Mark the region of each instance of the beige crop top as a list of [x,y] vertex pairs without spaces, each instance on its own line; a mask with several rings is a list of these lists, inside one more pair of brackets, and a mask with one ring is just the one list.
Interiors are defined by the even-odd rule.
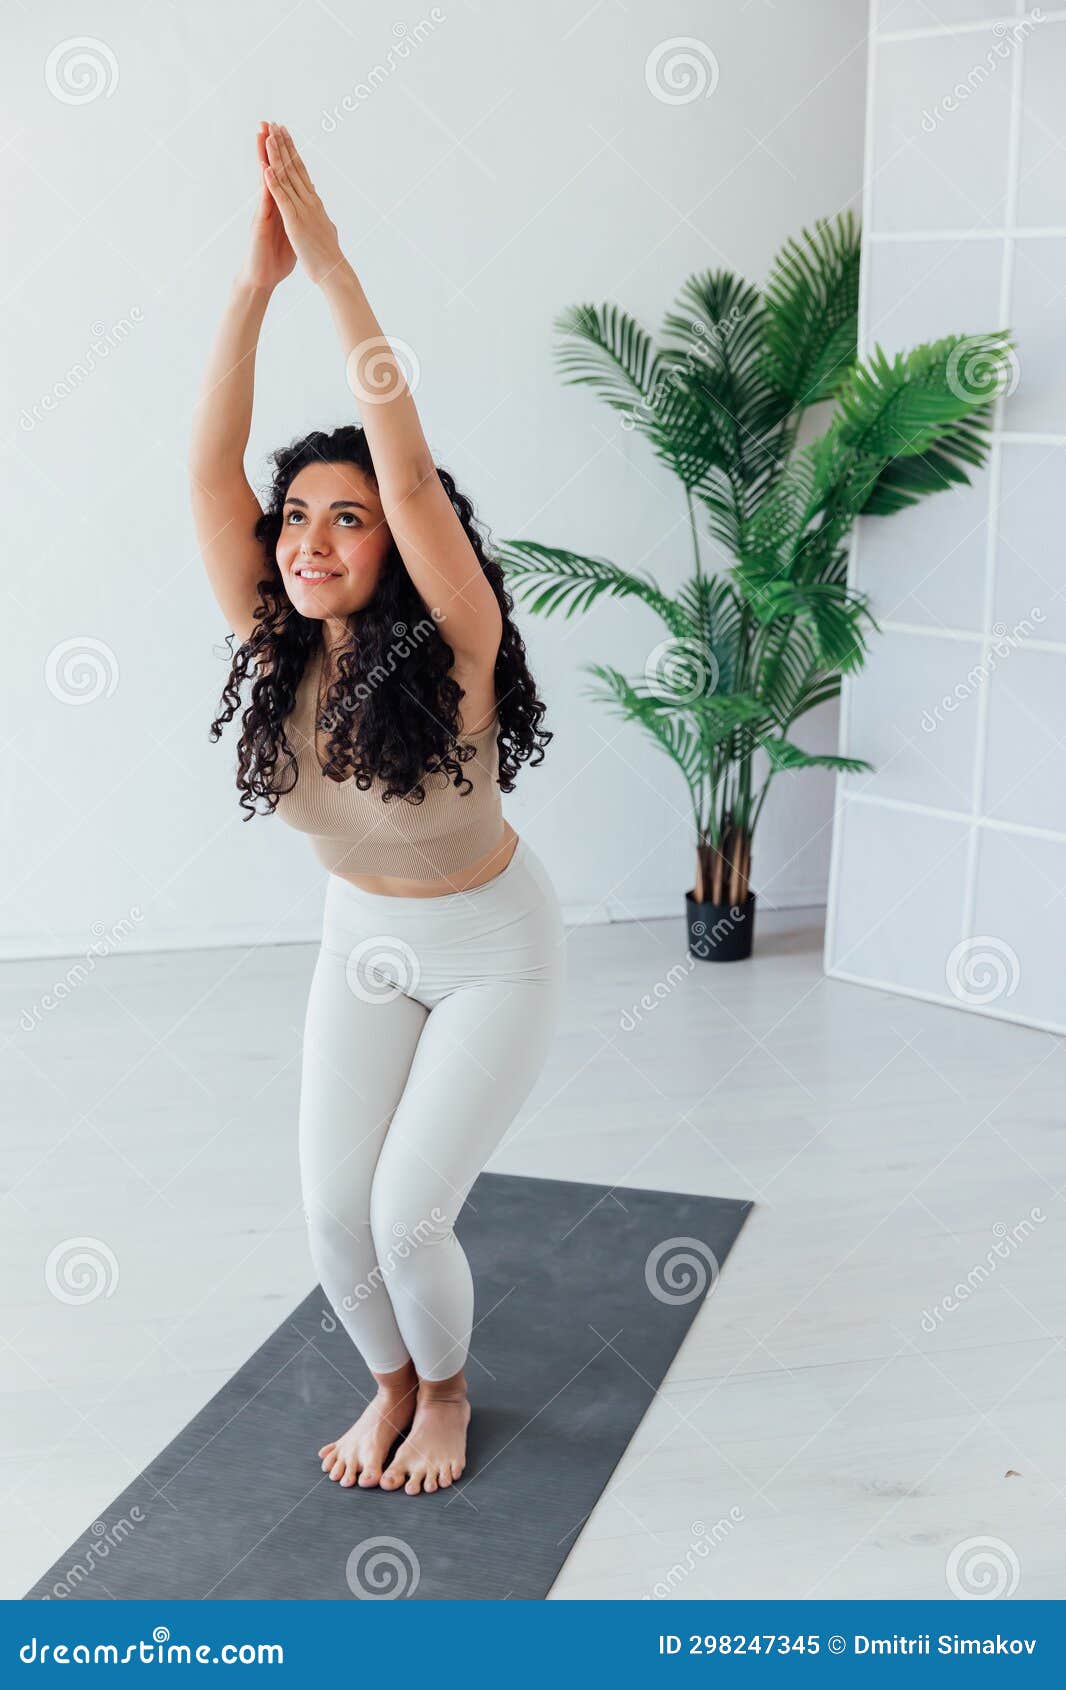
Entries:
[[323,658],[321,648],[309,658],[297,691],[295,706],[286,721],[286,734],[298,764],[298,779],[291,791],[279,794],[275,813],[296,830],[307,833],[316,856],[330,872],[340,875],[390,876],[429,882],[462,870],[499,845],[504,829],[498,774],[498,720],[477,734],[462,734],[459,741],[475,745],[475,756],[462,764],[462,775],[474,789],[459,791],[447,771],[439,769],[421,775],[426,797],[420,805],[400,795],[383,802],[384,783],[376,776],[371,787],[362,792],[351,778],[339,783],[323,773],[315,747],[314,724]]

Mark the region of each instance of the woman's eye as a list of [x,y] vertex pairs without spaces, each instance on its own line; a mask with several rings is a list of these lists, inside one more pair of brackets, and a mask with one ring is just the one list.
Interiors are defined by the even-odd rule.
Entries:
[[[345,525],[361,526],[360,520],[355,512],[342,512],[338,514],[338,518],[347,518],[351,521]],[[290,525],[294,519],[298,518],[302,520],[304,512],[294,510],[287,513],[287,521]]]

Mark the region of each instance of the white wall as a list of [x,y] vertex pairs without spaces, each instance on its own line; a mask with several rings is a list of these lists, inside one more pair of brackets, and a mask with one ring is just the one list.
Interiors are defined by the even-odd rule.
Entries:
[[[217,746],[206,737],[224,677],[224,624],[206,585],[186,504],[185,465],[191,414],[211,335],[244,246],[257,186],[253,130],[262,116],[290,125],[387,332],[417,349],[426,434],[497,536],[533,536],[654,570],[669,587],[688,575],[690,552],[680,492],[607,408],[556,376],[551,320],[568,303],[616,298],[654,328],[692,270],[727,265],[760,282],[783,238],[853,202],[860,191],[866,21],[852,0],[783,5],[492,3],[452,0],[401,15],[416,43],[401,58],[395,7],[264,0],[219,6],[196,0],[180,7],[52,4],[19,12],[7,61],[9,127],[4,192],[13,277],[3,321],[9,379],[5,469],[7,660],[1,677],[8,725],[0,943],[8,955],[84,953],[95,938],[136,948],[317,937],[324,880],[304,841],[273,818],[243,822],[233,782],[235,729]],[[586,697],[581,662],[606,661],[635,674],[665,630],[630,603],[601,606],[577,623],[518,614],[556,737],[544,766],[523,775],[506,811],[544,857],[572,916],[679,915],[692,877],[693,835],[680,777],[638,732]],[[262,485],[265,452],[313,426],[332,427],[353,413],[325,303],[297,272],[272,303],[261,352],[248,473]],[[766,905],[819,901],[828,867],[829,777],[780,778],[757,838],[755,882]],[[694,37],[715,55],[719,79],[711,95],[671,104],[650,92],[644,67],[671,37]],[[94,70],[81,83],[52,52],[88,33]],[[835,715],[804,723],[811,748],[835,744]],[[91,652],[83,678],[63,657],[66,641]],[[354,109],[323,125],[347,94]]]
[[1009,325],[1018,347],[1017,366],[997,405],[990,461],[968,489],[953,490],[888,520],[862,519],[854,551],[854,580],[869,595],[885,632],[866,671],[845,691],[842,749],[873,762],[875,772],[841,781],[825,959],[830,973],[990,1015],[1066,1032],[1066,748],[1062,736],[1066,643],[1062,491],[1066,477],[1066,344],[1061,327],[1066,283],[1066,180],[1063,170],[1066,10],[1046,8],[1042,19],[983,0],[937,0],[938,28],[926,0],[884,0],[872,21],[862,312],[862,339],[893,352],[949,332],[969,335]]

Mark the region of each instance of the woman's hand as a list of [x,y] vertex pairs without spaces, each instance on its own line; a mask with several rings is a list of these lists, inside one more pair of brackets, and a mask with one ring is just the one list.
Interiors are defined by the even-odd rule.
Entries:
[[269,124],[266,138],[268,162],[265,172],[266,183],[282,219],[289,242],[311,280],[318,284],[343,258],[336,227],[329,218],[287,129],[280,125]]
[[260,172],[260,197],[252,224],[250,249],[241,274],[244,281],[253,287],[270,291],[292,271],[296,263],[296,256],[286,231],[282,217],[268,188],[265,173],[267,162],[266,137],[268,126],[263,120],[256,135]]

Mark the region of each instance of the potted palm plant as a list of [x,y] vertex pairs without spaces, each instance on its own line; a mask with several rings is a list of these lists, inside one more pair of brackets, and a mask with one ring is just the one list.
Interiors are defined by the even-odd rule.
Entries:
[[[557,316],[559,366],[567,383],[589,385],[678,477],[687,505],[695,568],[679,590],[666,592],[651,575],[530,539],[506,539],[497,551],[509,582],[532,610],[573,616],[604,596],[637,598],[666,628],[637,679],[604,664],[582,665],[598,679],[590,694],[642,727],[681,772],[692,808],[696,840],[695,883],[686,895],[690,953],[705,960],[734,960],[751,954],[756,897],[751,885],[754,832],[774,775],[803,768],[868,769],[865,760],[807,753],[792,738],[793,725],[807,712],[839,693],[841,676],[862,666],[868,625],[878,627],[865,597],[847,583],[848,538],[857,515],[885,516],[968,477],[965,467],[984,463],[993,402],[1009,372],[1013,350],[1006,331],[949,336],[888,359],[879,346],[865,362],[857,352],[858,227],[847,211],[786,242],[762,291],[727,271],[697,273],[684,283],[658,343],[617,304],[575,306]],[[805,412],[820,403],[833,406],[823,432],[801,447],[797,438]]]

